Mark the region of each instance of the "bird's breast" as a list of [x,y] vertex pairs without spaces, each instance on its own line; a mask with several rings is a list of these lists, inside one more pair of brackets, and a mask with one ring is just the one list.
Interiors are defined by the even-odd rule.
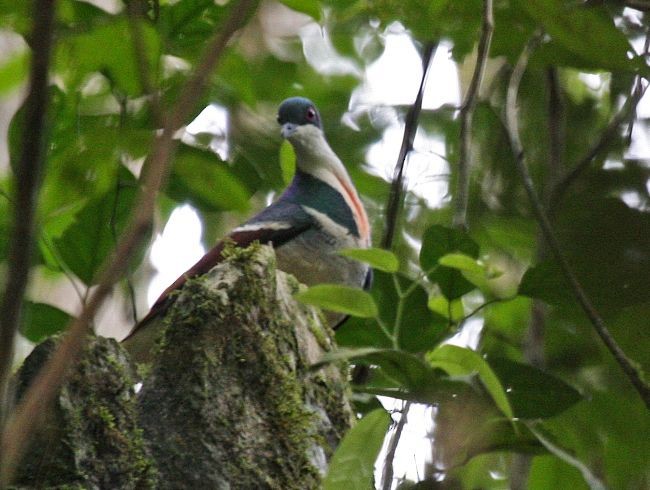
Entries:
[[312,228],[295,239],[277,248],[276,252],[279,269],[292,274],[301,282],[309,286],[320,283],[332,283],[362,288],[369,268],[364,264],[338,255],[338,251],[344,248],[357,248],[363,246],[358,239],[349,234],[341,236],[334,235],[323,229]]

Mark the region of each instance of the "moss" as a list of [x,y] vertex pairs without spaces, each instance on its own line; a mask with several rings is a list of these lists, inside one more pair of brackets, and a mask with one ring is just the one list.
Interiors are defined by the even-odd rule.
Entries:
[[[63,386],[57,399],[56,405],[49,415],[47,427],[39,433],[18,473],[17,483],[42,488],[156,488],[155,465],[146,452],[141,432],[137,427],[135,396],[133,392],[134,372],[123,352],[114,340],[89,337],[87,346],[75,370]],[[52,351],[56,345],[54,341],[36,348]],[[36,353],[37,364],[41,365],[46,358]]]
[[[315,447],[331,454],[332,433],[339,433],[339,429],[331,430],[322,419],[323,408],[315,409],[322,402],[335,407],[310,387],[309,361],[303,358],[296,328],[310,329],[304,326],[317,315],[306,307],[295,303],[291,297],[283,303],[277,299],[275,262],[270,248],[254,245],[247,249],[227,248],[224,254],[227,260],[207,275],[189,281],[170,310],[158,361],[142,391],[142,412],[156,416],[144,415],[143,425],[164,476],[165,488],[193,484],[212,487],[306,489],[320,487],[323,468],[314,458]],[[315,326],[324,336],[314,344],[332,345],[326,330]],[[170,439],[179,441],[173,449],[167,444]],[[293,290],[291,284],[283,286],[283,290]]]
[[[247,249],[225,248],[225,261],[203,277],[189,280],[167,313],[164,332],[156,348],[157,358],[144,373],[142,388],[137,398],[132,389],[137,372],[113,340],[92,338],[84,357],[60,393],[57,408],[48,421],[51,431],[42,434],[21,472],[21,484],[34,488],[147,488],[318,489],[325,469],[323,455],[330,455],[351,420],[344,379],[334,366],[313,374],[309,369],[313,357],[332,347],[332,330],[319,324],[319,313],[294,301],[290,293],[300,287],[295,279],[276,273],[272,249],[255,244]],[[51,352],[39,346],[22,371],[25,384]],[[46,469],[36,464],[47,458]]]

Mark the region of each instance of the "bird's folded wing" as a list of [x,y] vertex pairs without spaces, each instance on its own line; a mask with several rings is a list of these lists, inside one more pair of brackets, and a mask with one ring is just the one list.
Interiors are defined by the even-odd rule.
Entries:
[[278,202],[265,209],[259,214],[231,232],[226,239],[220,241],[189,269],[174,281],[157,299],[146,316],[135,325],[125,340],[129,338],[151,319],[164,312],[169,305],[169,297],[170,293],[182,287],[187,279],[204,274],[221,262],[223,250],[229,241],[238,247],[246,247],[255,242],[272,245],[277,247],[293,239],[315,225],[314,219],[298,205],[292,203]]

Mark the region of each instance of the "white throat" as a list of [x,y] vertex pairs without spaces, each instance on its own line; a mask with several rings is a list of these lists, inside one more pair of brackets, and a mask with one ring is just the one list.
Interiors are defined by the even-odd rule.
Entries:
[[358,227],[361,238],[368,246],[370,242],[370,230],[367,215],[347,171],[341,161],[328,144],[321,129],[315,126],[308,124],[298,127],[294,133],[287,138],[296,152],[296,164],[298,169],[323,181],[338,191],[344,198],[352,210]]

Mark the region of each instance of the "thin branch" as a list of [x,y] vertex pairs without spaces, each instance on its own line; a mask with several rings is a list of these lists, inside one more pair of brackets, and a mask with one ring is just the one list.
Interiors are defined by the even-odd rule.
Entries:
[[398,216],[402,199],[403,185],[403,176],[406,158],[408,154],[413,148],[413,144],[418,125],[418,121],[421,110],[422,102],[427,74],[431,60],[437,48],[437,43],[429,43],[425,48],[422,61],[423,65],[423,71],[418,92],[415,101],[407,113],[402,143],[396,165],[390,191],[388,202],[386,208],[386,224],[381,243],[382,248],[391,249],[395,234]]
[[408,401],[404,403],[399,420],[389,443],[382,473],[382,490],[391,490],[394,474],[393,465],[398,445],[404,428],[406,424],[409,411],[412,403]]
[[576,298],[601,339],[626,374],[648,408],[650,408],[650,387],[646,382],[640,369],[633,361],[629,359],[611,335],[603,320],[592,304],[564,255],[541,201],[537,194],[530,174],[527,167],[523,147],[520,139],[517,115],[517,98],[520,84],[528,63],[529,58],[541,40],[540,34],[534,36],[525,48],[515,66],[508,85],[506,103],[506,125],[517,168],[522,178],[524,186],[545,239],[551,252],[557,261],[564,275],[570,284]]
[[10,405],[9,400],[8,386],[14,354],[14,344],[20,318],[23,298],[27,284],[34,241],[35,217],[38,192],[45,151],[45,125],[48,101],[48,73],[53,40],[53,23],[55,8],[55,0],[40,0],[34,4],[33,13],[34,20],[32,42],[33,55],[30,76],[30,89],[25,104],[26,115],[24,120],[22,148],[19,162],[15,172],[16,189],[13,201],[13,226],[9,247],[7,280],[0,310],[0,429],[4,426]]
[[603,131],[600,136],[591,146],[583,157],[579,161],[557,184],[553,189],[549,198],[549,202],[551,214],[555,214],[564,196],[571,185],[578,179],[581,174],[589,168],[595,157],[601,153],[608,146],[618,133],[620,127],[629,117],[636,107],[643,96],[647,87],[643,87],[640,81],[637,81],[633,92],[618,112]]
[[160,107],[160,99],[158,90],[154,86],[149,75],[150,65],[147,56],[147,47],[144,40],[141,23],[145,19],[143,10],[148,4],[132,1],[127,4],[128,21],[134,48],[134,52],[137,64],[139,78],[144,93],[148,95],[151,109],[155,122],[162,125],[162,113]]
[[[516,299],[517,296],[512,296],[510,297],[498,298],[494,298],[483,303],[477,307],[458,321],[459,328],[469,319],[475,315],[488,306],[492,305],[492,304],[510,301]],[[449,318],[451,318],[451,314],[449,312]]]
[[648,0],[625,0],[625,4],[627,7],[641,11],[650,12],[650,1]]
[[467,213],[469,198],[471,163],[471,157],[472,125],[475,108],[478,101],[481,83],[484,75],[489,53],[494,26],[493,8],[492,0],[484,0],[482,31],[478,46],[477,60],[470,85],[460,111],[460,149],[458,165],[458,177],[456,194],[454,198],[454,213],[453,222],[454,226],[463,230],[467,230]]
[[17,407],[3,434],[0,455],[0,489],[10,482],[30,438],[42,420],[55,394],[63,382],[66,373],[79,356],[85,342],[88,325],[116,282],[127,269],[131,255],[145,236],[152,218],[156,195],[166,176],[170,160],[177,143],[172,137],[180,122],[191,113],[212,71],[220,59],[229,40],[243,24],[256,5],[255,0],[242,0],[232,7],[231,14],[218,34],[209,42],[203,58],[194,75],[186,84],[162,133],[158,139],[148,160],[147,171],[142,181],[142,187],[135,209],[135,215],[117,247],[113,257],[100,275],[98,285],[78,318],[72,321],[56,350],[39,373]]

